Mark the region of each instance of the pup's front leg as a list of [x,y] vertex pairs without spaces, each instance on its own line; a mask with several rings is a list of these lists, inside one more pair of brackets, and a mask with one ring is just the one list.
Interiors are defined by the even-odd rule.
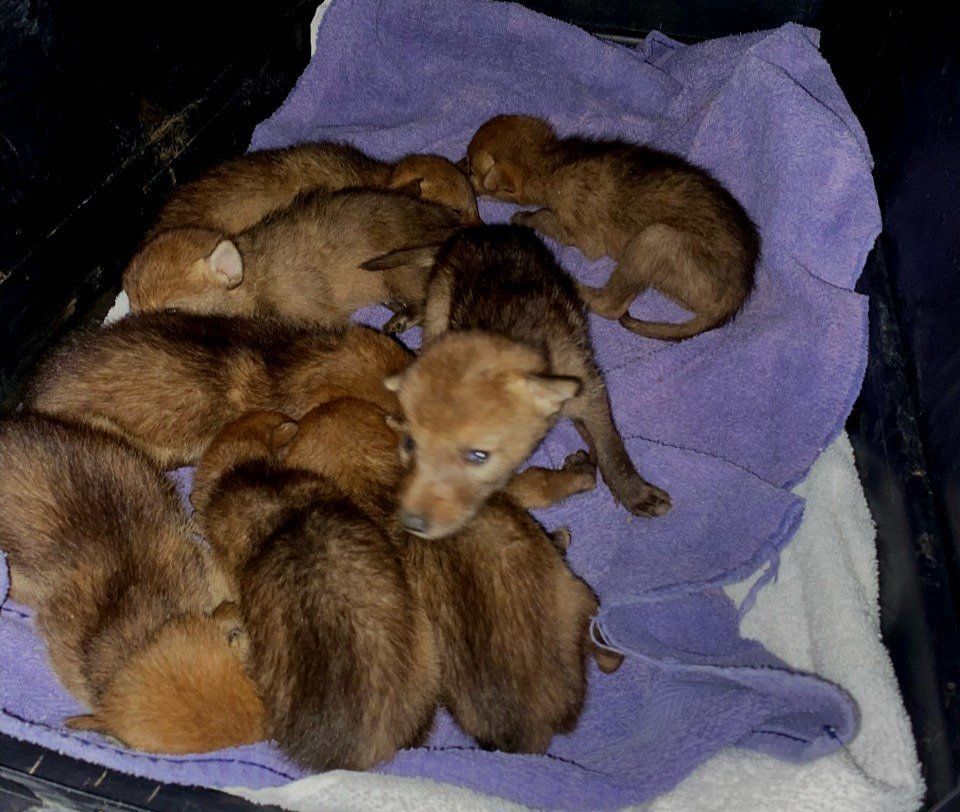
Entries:
[[423,322],[423,309],[413,304],[395,302],[391,302],[386,304],[395,314],[383,325],[383,332],[393,335],[399,335],[416,326],[420,326]]
[[545,208],[532,211],[518,211],[511,218],[511,224],[526,226],[563,245],[574,245],[575,243],[572,235],[567,228],[563,225],[558,216],[552,209]]
[[567,457],[562,468],[558,470],[539,467],[532,467],[514,475],[509,481],[504,489],[505,493],[526,509],[546,508],[576,494],[592,491],[596,484],[596,466],[586,451],[580,450]]
[[591,450],[591,456],[596,459],[601,475],[608,486],[615,500],[634,515],[648,517],[662,516],[671,509],[671,500],[666,492],[643,479],[637,471],[624,446],[623,441],[615,425],[606,388],[599,379],[588,386],[587,390],[578,397],[569,415],[573,420],[575,426]]

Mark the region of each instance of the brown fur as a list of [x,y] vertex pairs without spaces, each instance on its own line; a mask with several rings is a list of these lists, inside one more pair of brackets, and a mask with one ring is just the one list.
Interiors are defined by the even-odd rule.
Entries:
[[394,165],[386,187],[399,190],[407,194],[440,204],[458,213],[462,225],[478,225],[482,222],[479,216],[475,194],[471,184],[464,174],[449,160],[435,155],[415,155],[406,157]]
[[[752,290],[761,241],[754,225],[738,201],[707,172],[675,155],[620,141],[601,141],[575,137],[560,139],[546,121],[528,116],[500,115],[485,123],[472,138],[466,154],[471,180],[477,192],[526,205],[542,206],[534,212],[517,212],[512,222],[530,226],[563,244],[576,246],[591,260],[608,254],[619,263],[602,289],[580,286],[580,295],[595,314],[611,319],[642,336],[676,341],[723,325],[740,310]],[[631,302],[649,286],[694,312],[694,318],[682,324],[644,322],[628,315]]]
[[[260,737],[256,699],[228,640],[235,628],[224,629],[223,618],[206,614],[225,597],[217,569],[192,539],[172,487],[147,459],[121,441],[96,430],[36,416],[0,423],[0,547],[7,553],[11,576],[11,598],[32,605],[55,672],[68,690],[92,709],[92,714],[73,726],[105,732],[129,745],[164,752],[185,752],[247,743]],[[220,719],[203,708],[220,708],[233,718]],[[173,720],[190,721],[178,730]]]
[[38,373],[27,401],[36,411],[80,420],[121,435],[150,455],[160,465],[166,468],[197,461],[206,446],[224,424],[251,410],[280,409],[298,419],[317,403],[338,396],[354,396],[396,408],[396,398],[383,390],[382,379],[405,368],[412,355],[395,341],[374,330],[352,326],[339,331],[267,320],[236,319],[161,312],[124,319],[110,326],[80,335],[56,352]]
[[250,642],[247,663],[266,705],[272,734],[287,754],[310,769],[366,769],[393,756],[397,749],[418,743],[429,728],[439,695],[439,666],[432,627],[410,588],[395,548],[373,522],[328,478],[279,463],[295,425],[278,412],[257,412],[228,425],[213,443],[198,468],[195,502],[202,527],[218,559],[232,575]]
[[148,236],[148,240],[165,230],[179,228],[202,228],[228,235],[235,235],[249,228],[272,212],[287,207],[302,193],[314,190],[332,192],[352,188],[401,188],[415,196],[443,204],[459,212],[466,225],[476,221],[476,202],[470,185],[452,163],[438,156],[411,155],[394,164],[379,161],[348,145],[331,143],[307,143],[284,148],[252,152],[216,166],[197,179],[177,187],[165,205]]
[[[425,350],[406,373],[387,382],[397,392],[416,451],[414,468],[401,495],[402,517],[410,531],[432,539],[448,535],[463,526],[490,495],[503,487],[561,414],[571,418],[585,440],[615,498],[635,515],[658,516],[670,509],[669,495],[646,482],[635,470],[614,423],[605,384],[595,363],[583,308],[573,282],[531,230],[514,226],[483,226],[463,230],[441,247],[428,288],[424,323]],[[484,451],[488,458],[481,465],[469,460],[472,451]]]
[[211,618],[190,616],[175,619],[161,628],[153,645],[133,655],[106,687],[95,713],[68,719],[67,726],[76,730],[92,730],[108,735],[135,749],[156,753],[183,754],[205,752],[257,742],[267,737],[264,707],[242,665],[237,636],[242,633],[239,618],[225,617],[219,608]]
[[591,461],[588,453],[582,450],[569,454],[560,470],[533,466],[513,475],[502,491],[521,506],[528,509],[546,508],[573,495],[594,490],[596,479],[596,465]]
[[364,261],[391,250],[440,242],[458,227],[458,218],[446,207],[388,191],[357,190],[334,193],[310,193],[297,198],[291,206],[275,213],[229,240],[221,232],[194,228],[171,229],[155,236],[139,253],[125,275],[124,285],[134,312],[167,308],[200,313],[235,315],[272,315],[338,325],[361,306],[387,302],[420,307],[428,273],[420,267],[398,267],[379,275],[359,270]]
[[[562,530],[551,539],[527,513],[505,496],[494,497],[456,537],[442,542],[427,541],[403,534],[394,519],[395,495],[406,468],[397,449],[398,434],[385,423],[385,413],[373,404],[342,398],[318,407],[305,416],[287,454],[287,465],[305,468],[330,478],[395,538],[413,587],[435,625],[439,637],[444,701],[460,726],[483,746],[517,752],[544,752],[556,732],[571,730],[577,721],[585,690],[585,653],[590,648],[587,626],[598,605],[590,589],[570,572],[556,547],[564,548],[570,536]],[[598,660],[606,671],[616,670],[622,658],[614,653],[597,651]]]

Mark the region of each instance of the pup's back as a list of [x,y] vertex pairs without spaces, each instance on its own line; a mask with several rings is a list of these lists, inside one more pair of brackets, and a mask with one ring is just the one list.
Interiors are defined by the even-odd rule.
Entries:
[[465,529],[446,541],[417,543],[413,568],[423,570],[422,595],[433,602],[442,632],[445,700],[459,724],[484,747],[519,752],[545,752],[554,734],[572,730],[578,720],[586,690],[586,656],[589,649],[589,622],[599,606],[590,589],[571,573],[543,529],[524,511],[502,495],[495,495]]
[[461,532],[451,538],[432,543],[401,534],[393,517],[396,491],[403,474],[396,432],[387,426],[384,412],[372,404],[343,398],[314,409],[302,421],[300,431],[290,447],[288,461],[332,477],[382,522],[397,542],[418,597],[426,607],[439,633],[444,700],[459,724],[483,746],[511,751],[544,752],[554,734],[574,726],[584,699],[589,620],[598,606],[590,589],[571,573],[542,527],[507,497],[495,496]]
[[171,616],[209,609],[212,598],[206,560],[190,537],[171,486],[137,451],[101,432],[36,416],[0,423],[0,546],[6,551],[11,570],[12,597],[36,607],[39,627],[46,638],[54,668],[66,687],[82,701],[95,701],[123,660],[143,647],[155,630]]
[[552,361],[560,346],[575,347],[587,355],[591,354],[585,314],[573,280],[557,263],[550,251],[530,229],[518,226],[495,225],[464,229],[446,242],[437,255],[431,290],[449,286],[449,330],[482,330],[492,332],[542,351]]
[[397,268],[384,274],[373,274],[359,270],[363,262],[397,249],[441,243],[459,227],[459,217],[448,207],[386,190],[350,190],[333,194],[313,193],[298,198],[288,209],[278,212],[236,239],[239,249],[248,264],[249,283],[261,285],[257,295],[261,307],[288,317],[312,318],[331,323],[344,319],[357,308],[387,300],[421,303],[428,273],[420,267]]
[[[604,234],[611,249],[619,252],[627,241],[640,230],[655,223],[661,223],[715,242],[718,250],[743,250],[742,262],[753,264],[760,249],[756,228],[741,205],[726,188],[705,170],[676,155],[641,145],[615,140],[598,140],[571,136],[559,141],[556,148],[562,157],[564,167],[555,174],[558,185],[557,194],[565,197],[568,217],[576,217]],[[588,195],[587,188],[597,192]]]
[[170,228],[207,228],[227,234],[235,234],[248,228],[271,212],[289,205],[299,193],[312,189],[335,190],[357,186],[382,185],[387,181],[390,170],[388,166],[345,144],[309,143],[283,148],[253,152],[221,164],[195,180],[178,188],[163,208],[149,236]]
[[[381,531],[328,479],[276,463],[277,449],[261,414],[239,420],[264,437],[260,451],[237,443],[236,424],[228,428],[228,441],[237,451],[234,460],[224,459],[216,442],[210,447],[220,472],[202,463],[204,497],[198,505],[202,525],[217,555],[232,565],[245,626],[250,638],[248,666],[267,708],[272,735],[292,758],[309,769],[366,769],[392,756],[398,748],[415,744],[428,729],[437,700],[438,667],[432,632],[426,617],[415,601],[395,551]],[[235,548],[241,536],[243,550]]]
[[404,368],[411,357],[398,343],[373,330],[358,327],[336,330],[273,321],[160,312],[124,319],[108,327],[83,334],[56,351],[36,376],[28,401],[36,411],[89,423],[123,436],[165,467],[196,461],[219,428],[248,410],[279,407],[297,417],[321,400],[342,394],[383,401],[382,379]]

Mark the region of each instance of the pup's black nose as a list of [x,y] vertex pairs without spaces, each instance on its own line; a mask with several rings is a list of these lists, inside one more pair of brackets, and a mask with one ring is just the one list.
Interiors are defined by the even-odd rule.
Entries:
[[401,510],[399,514],[400,521],[405,530],[414,533],[422,533],[426,531],[429,525],[428,520],[422,515],[411,513],[407,511]]

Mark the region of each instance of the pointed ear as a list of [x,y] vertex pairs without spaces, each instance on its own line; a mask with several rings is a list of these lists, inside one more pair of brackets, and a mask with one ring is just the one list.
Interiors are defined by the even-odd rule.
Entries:
[[230,240],[222,240],[207,258],[207,263],[212,280],[222,287],[229,290],[238,286],[243,280],[243,261],[235,244]]
[[109,726],[95,714],[84,714],[70,717],[65,720],[65,726],[72,730],[97,732],[105,735],[109,735]]
[[524,393],[531,401],[536,409],[545,417],[551,417],[559,413],[564,403],[579,394],[582,385],[580,379],[574,377],[531,375],[523,379]]
[[360,264],[361,269],[369,271],[383,271],[401,267],[408,267],[425,270],[432,268],[437,253],[440,245],[431,245],[421,247],[395,250]]
[[401,183],[390,182],[387,187],[410,197],[419,198],[422,196],[422,178],[415,178],[408,181]]
[[384,387],[389,391],[394,392],[398,392],[402,384],[402,376],[398,374],[389,377],[384,380]]
[[281,423],[274,428],[271,433],[270,444],[271,451],[278,456],[285,456],[288,447],[298,432],[298,424],[290,419]]

